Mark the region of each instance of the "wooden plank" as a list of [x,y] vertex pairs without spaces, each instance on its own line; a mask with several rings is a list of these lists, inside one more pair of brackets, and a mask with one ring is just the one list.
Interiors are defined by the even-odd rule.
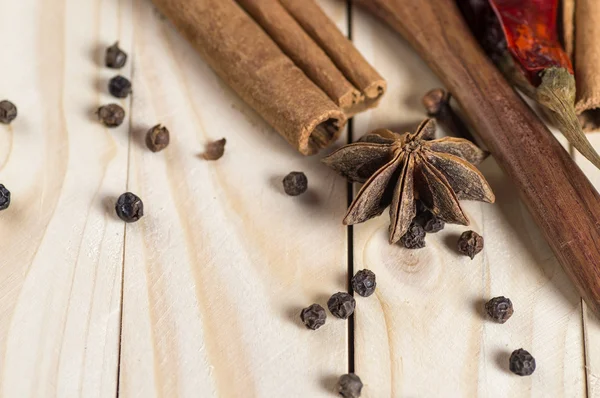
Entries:
[[[347,322],[331,319],[317,332],[308,331],[299,321],[300,309],[316,301],[323,306],[331,293],[345,290],[347,265],[346,229],[340,224],[346,205],[346,183],[320,164],[318,157],[304,158],[295,151],[224,85],[169,23],[160,19],[143,1],[135,2],[135,62],[129,180],[128,189],[143,198],[146,216],[139,222],[126,226],[122,343],[119,392],[121,397],[211,397],[330,396],[337,377],[348,370]],[[143,144],[145,130],[159,122],[171,130],[171,145],[161,153],[151,153]],[[291,170],[305,171],[309,180],[309,191],[298,198],[287,197],[282,191],[281,178]],[[199,156],[208,140],[227,138],[225,156],[216,162],[207,162]],[[323,2],[329,14],[343,26],[345,22],[345,5],[329,0]]]
[[[449,226],[438,234],[427,236],[427,248],[414,251],[387,244],[387,215],[354,227],[354,269],[370,268],[378,275],[378,288],[375,296],[358,299],[355,323],[355,352],[356,372],[365,381],[365,397],[430,396],[481,396],[485,397],[556,396],[585,396],[585,383],[580,299],[510,184],[491,157],[480,166],[497,195],[497,204],[463,203],[471,221],[471,227]],[[428,68],[401,38],[356,8],[353,12],[353,39],[358,48],[388,80],[388,92],[378,109],[355,118],[354,139],[373,128],[386,127],[402,131],[424,118],[419,98],[428,90],[441,84]],[[489,298],[502,295],[512,298],[515,308],[515,315],[503,326],[485,319],[482,307]],[[523,347],[537,358],[538,368],[533,377],[521,378],[508,372],[508,359],[512,350]],[[455,248],[459,233],[471,228],[486,237],[486,249],[473,260],[458,255]]]
[[[8,209],[0,213],[0,241],[3,247],[0,262],[0,395],[7,397],[112,397],[116,394],[119,344],[123,223],[114,216],[113,198],[124,190],[126,182],[127,156],[127,124],[112,130],[106,129],[96,121],[93,112],[98,106],[112,100],[106,89],[108,78],[115,73],[103,66],[103,50],[118,39],[125,50],[129,52],[131,1],[22,0],[17,2],[3,1],[0,14],[0,35],[3,39],[0,87],[0,97],[11,99],[18,106],[19,116],[10,126],[0,125],[0,181],[12,191],[12,203]],[[129,74],[128,66],[120,73]],[[128,100],[121,103],[128,110]]]
[[[583,319],[585,343],[585,358],[587,382],[588,396],[595,398],[600,397],[600,321],[583,302],[584,308],[583,315]],[[579,153],[573,152],[574,159],[597,189],[600,189],[600,171]],[[600,132],[588,133],[587,137],[595,148],[600,148]]]

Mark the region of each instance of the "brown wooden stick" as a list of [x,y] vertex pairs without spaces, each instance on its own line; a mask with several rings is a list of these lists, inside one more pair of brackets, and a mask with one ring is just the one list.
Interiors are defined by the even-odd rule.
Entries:
[[460,104],[466,115],[496,160],[513,182],[553,251],[580,293],[596,314],[600,315],[600,197],[586,177],[542,122],[516,93],[482,52],[463,21],[453,0],[354,0],[384,20],[411,43],[441,79]]
[[301,153],[307,155],[313,154],[333,141],[337,138],[346,122],[346,117],[342,110],[293,63],[250,16],[244,12],[234,0],[153,0],[162,13],[171,20],[221,78],[247,103],[254,109]]

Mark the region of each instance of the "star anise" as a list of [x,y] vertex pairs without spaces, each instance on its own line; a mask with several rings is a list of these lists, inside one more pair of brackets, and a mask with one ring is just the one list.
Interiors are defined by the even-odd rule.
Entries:
[[495,199],[493,192],[482,174],[473,165],[481,162],[488,154],[469,141],[461,138],[449,137],[434,139],[436,126],[434,120],[427,119],[422,122],[414,133],[398,134],[385,129],[376,130],[361,138],[358,142],[344,146],[323,159],[324,163],[352,182],[365,182],[350,206],[344,220],[344,224],[349,225],[360,223],[379,215],[390,205],[390,243],[395,243],[405,234],[416,214],[416,200],[420,200],[434,215],[445,222],[468,225],[469,221],[459,203],[459,199],[475,200],[493,203]]

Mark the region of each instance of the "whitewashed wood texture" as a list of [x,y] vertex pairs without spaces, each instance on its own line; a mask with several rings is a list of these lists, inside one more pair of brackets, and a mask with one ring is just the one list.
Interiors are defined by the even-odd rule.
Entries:
[[[324,306],[331,293],[346,290],[347,254],[346,230],[340,222],[346,208],[347,184],[320,163],[318,157],[306,158],[298,154],[225,86],[169,23],[159,19],[147,0],[134,1],[133,90],[128,189],[144,199],[146,215],[140,222],[126,226],[120,378],[119,392],[121,397],[326,397],[332,395],[337,376],[348,371],[347,322],[331,317],[318,332],[308,331],[299,321],[300,310],[314,301]],[[144,132],[155,123],[162,123],[171,130],[171,143],[165,151],[153,154],[144,147]],[[283,194],[281,179],[292,170],[305,171],[309,180],[309,192],[294,199]],[[228,140],[224,157],[212,163],[201,158],[205,143],[224,137]],[[346,24],[345,3],[326,2],[328,14],[344,28]]]
[[[18,106],[19,116],[11,125],[0,125],[0,181],[12,191],[12,203],[9,209],[0,213],[0,241],[2,245],[0,260],[0,394],[4,397],[110,397],[116,394],[119,344],[122,255],[124,227],[107,204],[124,190],[126,183],[128,122],[116,129],[108,130],[95,121],[94,110],[101,104],[114,100],[107,94],[106,83],[112,72],[102,66],[104,48],[118,39],[125,50],[130,52],[131,36],[131,5],[128,0],[78,1],[15,0],[0,3],[0,35],[2,42],[0,97],[10,99]],[[121,105],[129,112],[128,101],[121,101]],[[121,72],[129,74],[129,66]]]
[[[454,244],[463,227],[453,226],[427,239],[427,248],[415,252],[386,244],[387,216],[354,227],[354,242],[347,242],[347,230],[340,223],[347,204],[347,184],[319,163],[319,157],[305,158],[297,154],[221,82],[167,21],[163,20],[148,0],[0,0],[0,34],[3,39],[0,99],[9,98],[19,106],[19,116],[11,126],[0,125],[0,181],[13,192],[11,208],[0,213],[0,397],[334,397],[334,383],[353,360],[348,347],[348,323],[331,317],[319,332],[308,331],[299,323],[299,309],[315,301],[324,306],[331,293],[346,290],[348,247],[353,247],[354,269],[371,268],[378,274],[378,293],[370,298],[357,297],[354,363],[365,384],[363,397],[600,397],[600,324],[582,304],[512,187],[491,158],[480,166],[496,192],[497,204],[464,203],[474,229],[486,237],[486,250],[472,261],[454,254]],[[361,11],[353,9],[352,31],[355,44],[389,81],[389,91],[379,108],[355,118],[354,139],[375,126],[404,131],[423,117],[420,95],[441,84],[403,40]],[[124,225],[114,214],[114,200],[127,189],[143,197],[147,215],[138,223]],[[499,294],[512,298],[516,314],[503,326],[484,319],[482,302]],[[507,372],[508,354],[518,347],[529,349],[539,362],[535,376],[522,379]],[[94,119],[93,110],[107,102],[118,102],[127,110],[127,121],[117,129],[105,129]],[[171,145],[161,153],[150,153],[142,143],[146,129],[161,122],[172,131]],[[282,193],[281,178],[292,169],[307,173],[310,192],[293,199]],[[107,79],[118,73],[133,79],[134,98],[118,101],[106,93]],[[131,55],[126,67],[118,72],[103,67],[103,50],[115,40]],[[215,163],[199,158],[205,142],[227,137],[226,155]],[[323,0],[319,2],[344,32],[347,28],[347,9],[344,1]],[[577,161],[599,188],[600,172],[576,155]],[[590,135],[594,145],[600,146],[600,135]]]
[[[448,226],[442,233],[427,235],[427,248],[414,251],[386,244],[388,217],[382,217],[354,227],[354,269],[370,268],[378,275],[378,288],[373,298],[359,298],[355,324],[355,353],[356,371],[366,382],[365,397],[383,397],[577,397],[586,395],[582,318],[580,299],[536,227],[513,187],[491,157],[480,166],[497,196],[496,205],[463,202],[471,222],[470,227]],[[353,39],[358,48],[388,81],[389,91],[378,108],[354,118],[354,139],[376,127],[396,128],[403,132],[424,118],[420,98],[427,90],[442,85],[400,36],[359,10],[354,10],[352,23]],[[489,299],[500,294],[512,299],[515,309],[515,315],[503,326],[484,319],[483,304]],[[538,368],[532,377],[521,378],[508,372],[508,358],[513,350],[522,347],[531,352],[537,360]],[[459,234],[470,228],[485,236],[485,250],[473,260],[458,255],[455,248]]]

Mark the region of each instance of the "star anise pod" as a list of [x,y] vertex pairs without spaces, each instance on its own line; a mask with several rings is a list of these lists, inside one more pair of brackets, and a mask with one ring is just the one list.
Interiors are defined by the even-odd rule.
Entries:
[[482,174],[472,165],[480,163],[488,154],[469,141],[461,138],[449,137],[434,140],[435,130],[435,120],[427,119],[422,122],[414,133],[397,134],[385,129],[376,130],[361,138],[358,142],[344,146],[323,159],[324,163],[352,182],[365,182],[350,206],[344,220],[344,224],[349,225],[360,223],[379,215],[390,205],[390,243],[395,243],[405,234],[416,214],[416,200],[420,200],[434,215],[445,222],[466,225],[470,224],[459,204],[459,199],[475,200],[493,203],[495,199],[493,192]]

